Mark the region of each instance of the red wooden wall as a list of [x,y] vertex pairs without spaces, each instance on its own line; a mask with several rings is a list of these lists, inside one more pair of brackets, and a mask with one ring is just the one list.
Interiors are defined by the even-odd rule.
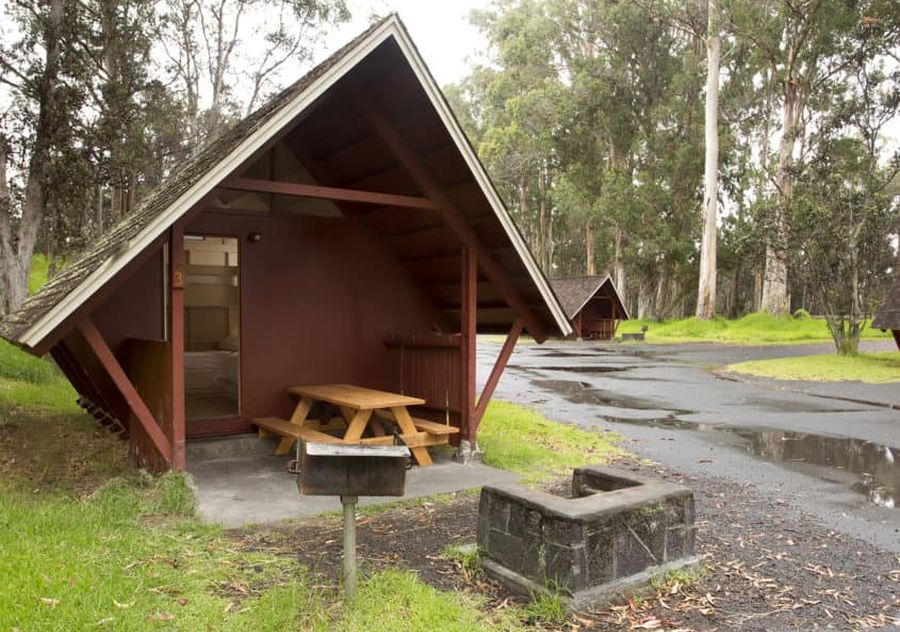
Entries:
[[[241,412],[244,417],[271,415],[289,416],[295,402],[284,392],[286,386],[310,383],[347,382],[394,390],[399,389],[396,368],[384,342],[389,336],[428,333],[441,318],[381,240],[356,220],[295,215],[282,217],[203,213],[185,227],[185,233],[233,236],[240,238],[241,348]],[[188,422],[188,433],[214,433],[225,426],[221,424]],[[251,244],[246,236],[256,231],[262,235],[261,241]],[[242,430],[240,424],[230,429]]]

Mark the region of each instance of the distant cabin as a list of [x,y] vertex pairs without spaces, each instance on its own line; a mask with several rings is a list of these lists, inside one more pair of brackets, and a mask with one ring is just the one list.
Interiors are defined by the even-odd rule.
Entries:
[[900,350],[900,272],[895,277],[893,284],[884,301],[878,310],[872,323],[873,328],[881,329],[882,331],[891,330],[896,343]]
[[627,311],[610,276],[581,276],[552,279],[550,284],[572,326],[575,337],[583,339],[602,340],[613,340],[620,320],[629,319]]

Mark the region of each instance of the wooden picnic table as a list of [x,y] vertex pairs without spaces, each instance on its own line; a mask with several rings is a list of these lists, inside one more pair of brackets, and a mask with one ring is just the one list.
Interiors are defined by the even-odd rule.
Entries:
[[[458,428],[412,417],[406,407],[426,404],[424,399],[347,384],[326,384],[289,387],[287,391],[300,398],[289,421],[269,417],[254,420],[261,430],[282,436],[275,454],[287,454],[297,439],[314,442],[388,445],[394,443],[394,435],[385,431],[383,422],[395,425],[399,428],[399,437],[409,448],[416,462],[423,467],[432,463],[426,446],[448,444],[448,435],[458,432]],[[341,412],[339,416],[324,415],[319,419],[309,419],[309,413],[317,402],[325,404],[325,409],[336,408]],[[335,436],[327,432],[344,429],[342,436]],[[372,436],[364,437],[367,428],[371,429]]]

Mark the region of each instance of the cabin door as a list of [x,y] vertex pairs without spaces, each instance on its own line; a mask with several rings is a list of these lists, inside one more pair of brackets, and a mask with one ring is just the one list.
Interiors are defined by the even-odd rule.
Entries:
[[184,296],[184,322],[185,414],[190,434],[190,421],[232,418],[240,416],[240,280],[239,243],[236,238],[198,235],[184,235],[186,281]]

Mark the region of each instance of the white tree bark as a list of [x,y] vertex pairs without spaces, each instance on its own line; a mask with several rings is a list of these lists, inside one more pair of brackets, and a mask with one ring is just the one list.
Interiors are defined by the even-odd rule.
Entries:
[[789,226],[788,219],[788,210],[793,196],[794,176],[791,171],[796,143],[804,131],[801,126],[802,97],[799,79],[795,78],[796,58],[796,51],[792,42],[788,48],[787,75],[782,81],[783,102],[782,107],[782,125],[776,177],[776,201],[770,234],[766,248],[766,256],[761,307],[762,311],[775,315],[783,315],[789,311],[789,301],[787,285],[787,246]]
[[716,308],[717,203],[718,139],[718,127],[719,68],[720,46],[717,0],[708,0],[708,25],[707,48],[708,68],[706,88],[705,129],[705,161],[703,215],[703,227],[696,317],[703,319],[715,318]]
[[627,304],[626,301],[627,290],[626,286],[627,282],[624,254],[624,232],[621,228],[617,226],[614,231],[614,249],[615,247],[613,274],[614,281],[620,298],[623,304]]
[[594,228],[590,221],[587,221],[585,228],[585,247],[586,267],[585,271],[588,276],[594,276],[596,273],[595,250],[595,233]]

